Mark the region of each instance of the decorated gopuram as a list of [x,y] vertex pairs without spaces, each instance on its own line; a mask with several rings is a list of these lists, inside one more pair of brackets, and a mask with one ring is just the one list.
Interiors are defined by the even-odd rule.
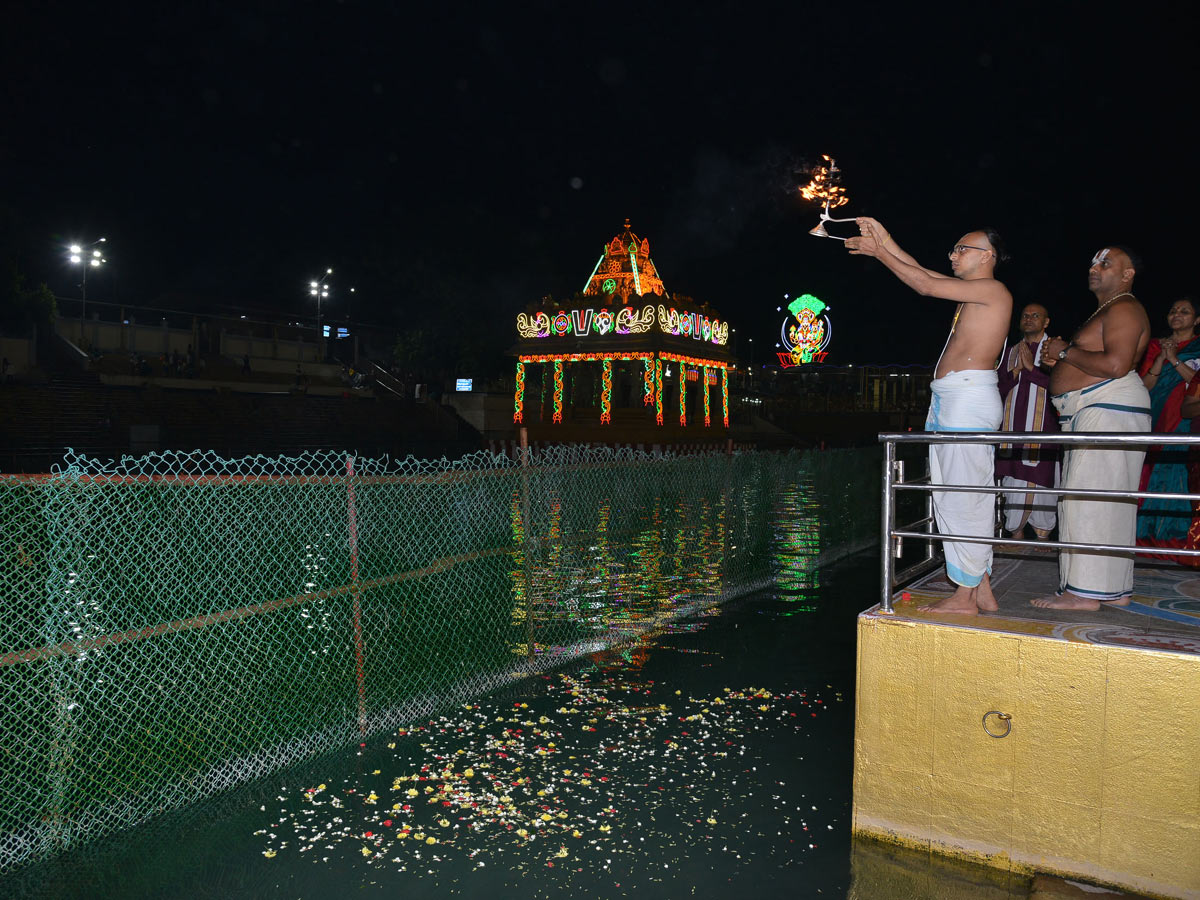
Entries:
[[633,232],[627,219],[622,231],[607,243],[582,291],[569,300],[542,300],[517,315],[518,340],[511,352],[517,357],[513,421],[539,440],[652,441],[724,439],[729,427],[729,374],[735,363],[729,347],[730,326],[707,305],[666,291],[650,254],[649,241]]

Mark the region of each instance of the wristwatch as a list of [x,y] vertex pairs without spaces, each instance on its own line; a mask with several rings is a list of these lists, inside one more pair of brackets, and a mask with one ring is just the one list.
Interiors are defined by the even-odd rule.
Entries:
[[1074,343],[1068,343],[1057,355],[1057,359],[1061,361],[1065,360],[1068,351]]

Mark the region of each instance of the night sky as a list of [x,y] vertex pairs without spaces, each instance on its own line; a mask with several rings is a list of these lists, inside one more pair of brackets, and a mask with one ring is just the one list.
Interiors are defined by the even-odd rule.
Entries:
[[1196,288],[1191,250],[1196,210],[1192,37],[1182,20],[1143,4],[1053,9],[1051,4],[886,4],[624,3],[406,4],[348,2],[164,4],[143,8],[39,2],[4,12],[0,218],[6,254],[62,297],[78,296],[78,275],[64,264],[63,244],[105,236],[110,267],[88,279],[89,300],[194,308],[240,306],[315,315],[306,282],[329,265],[336,269],[326,316],[495,336],[498,350],[513,342],[515,313],[547,294],[565,298],[582,288],[600,252],[627,216],[650,248],[667,289],[707,301],[761,352],[774,350],[783,293],[813,292],[830,304],[834,330],[830,362],[931,364],[944,340],[952,309],[909,292],[872,260],[849,257],[840,243],[806,236],[818,213],[797,194],[823,152],[837,157],[851,201],[841,214],[875,214],[923,264],[949,272],[945,252],[965,232],[990,223],[1004,234],[1016,259],[1002,274],[1019,304],[1037,299],[1051,308],[1053,331],[1071,331],[1095,305],[1085,280],[1091,254],[1105,242],[1129,242],[1147,257],[1137,288],[1160,332],[1171,300]]

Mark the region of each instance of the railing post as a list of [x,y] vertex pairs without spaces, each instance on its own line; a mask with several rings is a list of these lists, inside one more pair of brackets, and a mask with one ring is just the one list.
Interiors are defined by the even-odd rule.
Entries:
[[[927,523],[927,530],[930,536],[926,543],[926,561],[932,561],[936,555],[935,544],[933,537],[937,532],[932,492],[926,492],[925,502]],[[929,454],[927,451],[925,468],[927,481],[931,481],[931,468],[929,460]]]
[[881,570],[881,613],[892,614],[893,562],[891,540],[891,533],[894,528],[893,476],[895,463],[896,447],[894,441],[888,440],[885,444],[885,453],[883,477],[882,509]]

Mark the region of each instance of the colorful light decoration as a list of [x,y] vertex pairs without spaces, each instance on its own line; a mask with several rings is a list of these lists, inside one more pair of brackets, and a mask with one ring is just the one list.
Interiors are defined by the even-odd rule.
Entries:
[[662,352],[658,356],[664,360],[674,361],[695,366],[707,366],[713,368],[725,368],[730,365],[720,361],[691,356],[668,352]]
[[[595,266],[584,287],[583,292],[586,292],[588,288],[604,260],[607,253],[602,253]],[[615,289],[615,282],[614,287]]]
[[601,414],[600,418],[601,424],[611,424],[611,418],[612,370],[612,362],[609,358],[602,361],[602,385],[600,401],[601,405]]
[[614,319],[612,313],[607,309],[601,309],[595,313],[593,320],[593,327],[596,332],[602,335],[606,334],[614,328]]
[[561,358],[554,360],[554,372],[553,377],[554,383],[553,406],[552,423],[561,423],[563,420],[563,368]]
[[723,424],[727,429],[729,426],[729,408],[728,385],[728,369],[722,369],[721,375],[722,383],[722,394]]
[[696,312],[679,312],[673,308],[669,310],[661,303],[658,307],[658,324],[661,332],[678,336],[689,337],[723,346],[728,342],[729,325]]
[[686,427],[686,390],[687,380],[686,373],[683,366],[679,366],[679,424]]
[[623,230],[605,245],[603,256],[585,285],[582,293],[592,295],[607,295],[624,303],[636,296],[663,296],[665,292],[660,278],[649,252],[649,242],[633,233],[627,219]]
[[[565,416],[565,363],[600,362],[599,400],[601,425],[612,424],[614,361],[642,362],[643,406],[654,405],[656,424],[664,423],[663,368],[670,363],[679,363],[679,425],[687,426],[687,380],[704,377],[704,426],[711,426],[711,390],[716,381],[716,370],[721,370],[724,419],[728,427],[728,362],[653,349],[623,352],[619,350],[578,351],[593,340],[609,349],[624,342],[614,336],[643,335],[657,328],[663,334],[696,341],[695,349],[704,355],[708,345],[727,346],[731,330],[729,325],[696,309],[667,309],[670,298],[649,255],[649,243],[633,234],[626,219],[625,231],[607,244],[582,293],[596,298],[597,304],[590,308],[574,302],[556,310],[545,309],[519,313],[515,324],[526,348],[542,347],[531,339],[562,338],[550,343],[572,352],[525,353],[518,356],[514,398],[514,423],[523,424],[527,382],[526,366],[532,363],[553,365],[553,377],[541,377],[538,417],[541,422],[552,395],[552,423],[562,423]],[[658,348],[662,343],[639,341],[630,344]],[[637,304],[636,296],[656,301],[652,304]]]
[[627,353],[615,352],[577,352],[579,353],[555,354],[524,354],[519,357],[520,361],[525,363],[574,362],[590,362],[608,360],[632,361],[637,360],[652,360],[655,355],[651,352],[631,352]]
[[525,387],[525,383],[524,362],[518,361],[516,365],[516,378],[514,424],[523,424],[523,406]]
[[777,353],[781,366],[785,368],[815,361],[823,362],[827,355],[826,349],[831,338],[832,329],[826,304],[812,294],[804,294],[790,302],[787,309],[791,315],[784,319],[781,328],[781,340],[784,350]]
[[[639,310],[629,306],[622,307],[615,314],[607,307],[557,311],[553,316],[543,311],[532,314],[521,312],[516,317],[517,332],[521,338],[574,337],[606,336],[611,330],[620,335],[645,333],[653,327],[656,321],[654,305],[645,305]],[[657,309],[657,322],[662,333],[688,337],[722,346],[728,343],[729,325],[696,312],[679,311],[659,305]]]
[[518,358],[514,402],[514,423],[523,424],[523,406],[526,381],[524,366],[530,363],[551,363],[554,367],[553,383],[554,387],[552,423],[563,422],[564,362],[602,362],[601,424],[611,424],[612,366],[613,361],[641,361],[643,365],[643,405],[654,403],[656,424],[663,425],[662,388],[663,360],[677,362],[680,366],[680,424],[686,426],[686,382],[693,374],[704,381],[705,426],[711,426],[710,387],[715,381],[714,369],[721,370],[723,419],[728,428],[728,365],[719,361],[672,353],[655,354],[651,352],[580,352],[565,354],[524,354]]
[[662,377],[663,360],[660,358],[655,360],[655,396],[656,424],[660,425],[664,425],[664,417],[662,401]]

